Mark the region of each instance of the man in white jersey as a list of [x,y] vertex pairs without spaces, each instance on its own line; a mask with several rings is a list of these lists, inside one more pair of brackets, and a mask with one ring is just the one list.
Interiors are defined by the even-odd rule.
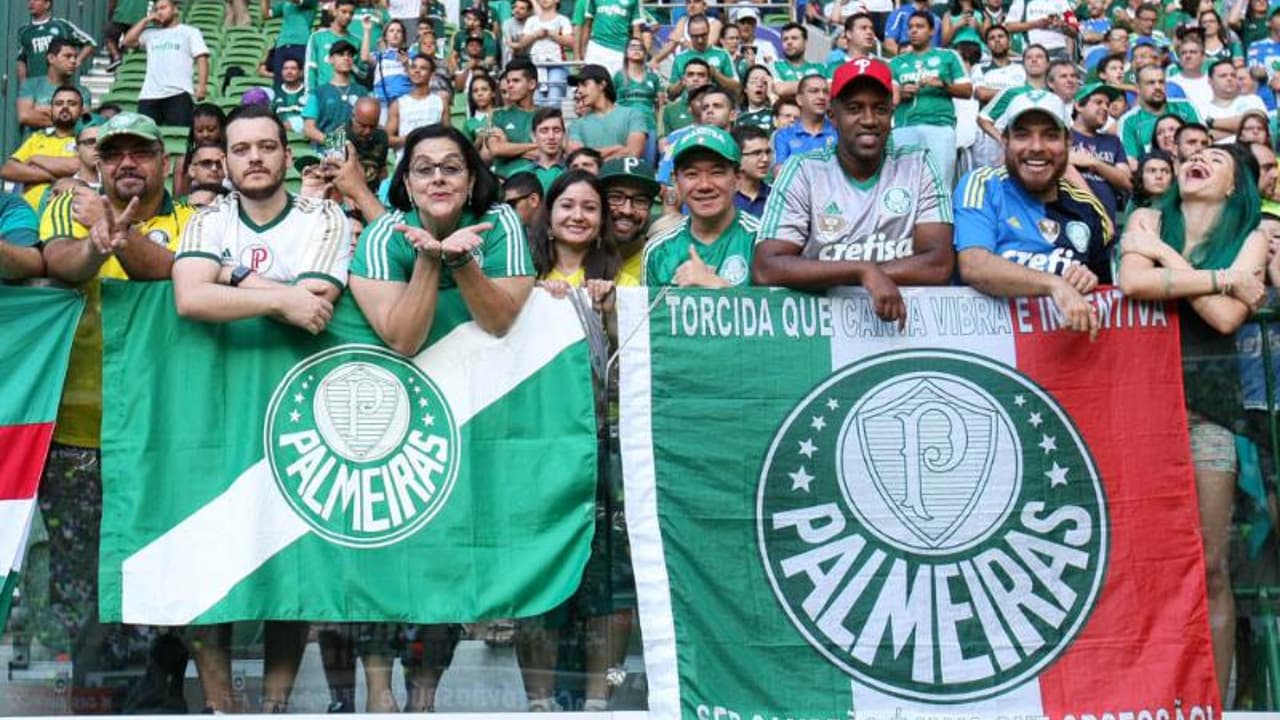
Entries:
[[226,322],[249,317],[270,316],[313,333],[322,332],[331,317],[333,305],[345,284],[351,251],[350,223],[338,205],[332,201],[293,196],[284,189],[284,175],[291,160],[284,127],[268,108],[241,105],[229,115],[226,127],[227,146],[226,165],[235,191],[194,217],[183,236],[173,273],[178,313],[207,322]]
[[753,283],[814,290],[841,285],[863,285],[872,296],[878,317],[886,321],[905,322],[906,310],[898,285],[943,285],[950,280],[954,263],[951,202],[938,168],[926,149],[916,146],[888,148],[893,112],[892,72],[884,62],[870,58],[856,58],[837,69],[831,87],[831,115],[840,137],[835,147],[793,157],[781,170],[762,216],[753,263]]

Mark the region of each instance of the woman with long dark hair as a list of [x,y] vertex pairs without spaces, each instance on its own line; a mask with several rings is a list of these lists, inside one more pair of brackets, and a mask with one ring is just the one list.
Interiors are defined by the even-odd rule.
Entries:
[[501,98],[496,80],[486,74],[478,74],[473,77],[467,93],[468,116],[462,127],[462,132],[476,147],[486,163],[492,162],[492,157],[488,148],[488,141],[493,131],[493,114],[500,104]]
[[499,182],[466,137],[454,128],[435,125],[416,129],[406,139],[404,155],[391,178],[389,197],[390,211],[376,220],[362,233],[351,267],[350,285],[353,296],[376,333],[392,350],[411,357],[421,349],[431,331],[440,291],[457,289],[470,315],[481,329],[498,337],[509,331],[535,282],[524,228],[514,210],[501,202]]
[[[533,262],[541,285],[545,286],[556,295],[562,295],[574,288],[585,287],[596,303],[611,302],[614,286],[621,263],[619,252],[605,229],[607,208],[601,183],[595,175],[583,170],[568,170],[551,184],[544,202],[537,212],[529,234]],[[637,285],[635,278],[621,280],[622,285]]]
[[1122,239],[1118,280],[1123,293],[1132,298],[1181,301],[1179,314],[1191,452],[1200,511],[1215,666],[1220,692],[1225,696],[1234,650],[1235,612],[1228,569],[1229,533],[1237,470],[1233,426],[1243,415],[1233,336],[1264,298],[1263,272],[1267,261],[1267,236],[1257,229],[1261,220],[1256,161],[1248,150],[1235,145],[1208,147],[1197,152],[1179,166],[1176,186],[1154,207],[1133,212]]
[[179,156],[173,176],[173,196],[178,197],[188,195],[189,187],[187,163],[195,148],[200,145],[225,142],[226,115],[220,107],[211,103],[200,103],[193,108],[192,123],[187,139],[186,150],[183,155]]
[[1207,9],[1199,14],[1199,23],[1204,33],[1204,48],[1206,59],[1209,64],[1222,59],[1232,60],[1238,67],[1244,64],[1243,47],[1239,37],[1223,23],[1221,17],[1217,11],[1212,9]]

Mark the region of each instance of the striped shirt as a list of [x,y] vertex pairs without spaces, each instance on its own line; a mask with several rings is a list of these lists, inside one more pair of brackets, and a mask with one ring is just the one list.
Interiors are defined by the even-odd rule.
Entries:
[[[361,236],[351,266],[351,274],[372,279],[407,283],[411,278],[417,251],[402,233],[394,229],[398,223],[421,229],[422,223],[416,212],[406,213],[395,209],[381,216],[365,229]],[[478,220],[465,211],[457,226],[464,227],[480,222],[493,224],[491,229],[480,233],[485,242],[472,253],[485,275],[491,277],[531,276],[535,274],[523,225],[514,210],[508,205],[495,203]],[[439,287],[446,290],[457,286],[449,267],[442,267]]]
[[750,269],[759,223],[756,218],[736,209],[734,220],[715,242],[705,244],[693,237],[690,227],[690,220],[687,216],[678,224],[652,238],[644,248],[642,261],[645,285],[674,285],[676,272],[682,264],[690,259],[689,248],[694,247],[702,261],[732,286],[746,286],[750,284]]
[[261,226],[244,214],[238,193],[232,193],[197,213],[184,232],[177,258],[203,257],[226,266],[247,266],[263,278],[284,283],[310,278],[327,280],[341,289],[346,282],[352,247],[350,223],[340,207],[332,201],[289,195],[281,214]]

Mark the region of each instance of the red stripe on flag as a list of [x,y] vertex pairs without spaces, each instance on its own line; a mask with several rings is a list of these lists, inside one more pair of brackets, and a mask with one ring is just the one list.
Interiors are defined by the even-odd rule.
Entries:
[[1213,669],[1196,493],[1188,438],[1176,315],[1172,306],[1162,315],[1155,307],[1122,300],[1117,290],[1103,289],[1094,296],[1107,319],[1097,341],[1067,330],[1043,331],[1053,312],[1050,298],[1015,301],[1015,337],[1018,369],[1054,393],[1088,443],[1106,488],[1110,550],[1105,584],[1086,626],[1065,654],[1040,677],[1044,712],[1050,717],[1114,714],[1166,708],[1172,717],[1175,699],[1181,699],[1184,714],[1194,705],[1220,707]]
[[38,486],[53,433],[55,425],[51,422],[20,425],[0,426],[0,500],[22,500],[34,497]]

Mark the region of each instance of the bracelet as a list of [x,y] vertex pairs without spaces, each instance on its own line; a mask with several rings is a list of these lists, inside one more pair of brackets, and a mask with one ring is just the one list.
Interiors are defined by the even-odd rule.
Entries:
[[1211,283],[1211,292],[1216,293],[1220,292],[1218,277],[1218,273],[1215,269],[1210,271]]
[[473,261],[473,256],[469,251],[453,259],[449,259],[442,256],[443,264],[451,270],[456,270],[461,268]]
[[1167,298],[1171,296],[1172,288],[1172,270],[1166,268],[1162,270],[1162,281],[1163,295]]
[[1226,272],[1222,270],[1215,271],[1221,274],[1220,293],[1224,295],[1230,294],[1234,288],[1234,283]]

